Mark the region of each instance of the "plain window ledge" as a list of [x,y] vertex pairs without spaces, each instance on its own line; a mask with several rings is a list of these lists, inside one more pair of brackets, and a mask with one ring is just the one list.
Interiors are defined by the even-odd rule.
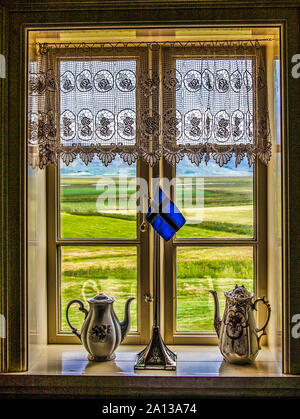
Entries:
[[28,372],[20,373],[0,374],[0,389],[2,393],[12,393],[16,388],[24,394],[52,394],[98,396],[120,396],[125,397],[142,396],[168,396],[173,397],[230,395],[275,396],[281,395],[290,396],[299,395],[300,383],[300,376],[291,376],[282,374],[280,364],[272,358],[271,352],[267,347],[261,350],[254,364],[241,366],[229,364],[223,360],[218,348],[214,346],[168,346],[177,353],[177,367],[176,371],[156,370],[134,370],[134,365],[137,353],[145,346],[135,346],[123,345],[118,348],[115,360],[102,363],[88,362],[87,353],[81,345],[48,345],[35,348],[35,360],[31,360],[31,366]]

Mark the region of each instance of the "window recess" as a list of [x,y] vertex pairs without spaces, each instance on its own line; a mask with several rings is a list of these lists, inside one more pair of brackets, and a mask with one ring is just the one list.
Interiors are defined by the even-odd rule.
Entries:
[[[172,183],[168,193],[187,218],[187,223],[170,242],[164,244],[162,253],[163,279],[162,312],[166,343],[212,343],[216,341],[212,327],[212,303],[208,294],[208,286],[221,290],[229,288],[242,281],[251,291],[264,290],[266,239],[265,167],[271,156],[271,137],[268,113],[263,50],[258,41],[215,41],[150,43],[38,44],[35,65],[29,70],[29,145],[32,161],[42,169],[47,167],[48,223],[48,254],[49,342],[74,342],[73,336],[66,329],[63,310],[71,298],[85,298],[100,291],[113,294],[121,302],[131,294],[137,298],[128,343],[146,343],[151,329],[150,304],[145,301],[144,295],[151,295],[151,251],[150,226],[145,234],[140,231],[149,196],[140,197],[144,207],[140,212],[133,198],[138,189],[138,178],[149,182],[158,174],[157,167],[161,164],[161,184],[166,179]],[[108,207],[99,207],[99,197],[109,190],[114,192],[114,198],[107,197]]]

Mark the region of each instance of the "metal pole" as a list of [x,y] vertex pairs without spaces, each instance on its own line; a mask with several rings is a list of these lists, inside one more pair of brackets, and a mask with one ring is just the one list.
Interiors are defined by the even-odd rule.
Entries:
[[160,324],[160,312],[159,308],[160,300],[160,238],[157,232],[153,228],[153,242],[154,246],[153,255],[153,272],[154,276],[153,293],[154,300],[153,309],[153,326],[157,328]]
[[151,339],[146,348],[137,354],[137,359],[135,363],[134,369],[162,369],[175,370],[176,368],[177,355],[166,346],[161,336],[159,327],[160,321],[160,237],[157,232],[153,229],[153,322]]

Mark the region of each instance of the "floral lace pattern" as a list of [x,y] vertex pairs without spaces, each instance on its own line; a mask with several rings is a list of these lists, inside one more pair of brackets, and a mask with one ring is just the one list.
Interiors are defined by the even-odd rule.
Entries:
[[[60,157],[67,166],[78,156],[87,165],[96,157],[106,166],[119,154],[124,161],[131,164],[142,158],[150,166],[156,165],[163,156],[169,164],[175,166],[186,155],[193,164],[207,163],[211,158],[221,167],[234,158],[236,167],[246,155],[250,166],[255,162],[256,156],[267,165],[271,155],[271,140],[267,104],[265,72],[259,43],[233,42],[229,46],[212,43],[208,46],[170,43],[159,45],[147,44],[146,48],[151,48],[153,56],[152,66],[147,71],[146,55],[140,56],[139,61],[124,56],[124,52],[140,54],[140,45],[124,45],[120,54],[120,44],[110,45],[108,49],[102,48],[110,58],[100,59],[98,48],[78,45],[75,56],[70,46],[63,61],[59,61],[55,55],[67,46],[40,45],[37,66],[29,71],[29,95],[28,140],[32,150],[38,148],[39,168],[56,163]],[[161,58],[161,74],[155,71]],[[35,150],[35,166],[37,161]]]

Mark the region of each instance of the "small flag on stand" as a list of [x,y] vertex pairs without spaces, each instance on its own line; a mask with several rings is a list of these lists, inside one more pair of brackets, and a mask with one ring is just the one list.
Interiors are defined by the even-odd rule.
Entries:
[[159,235],[163,237],[165,241],[170,240],[177,231],[185,224],[186,220],[181,213],[174,203],[165,195],[161,188],[157,188],[155,192],[154,197],[148,210],[147,214],[145,218],[153,227]]

